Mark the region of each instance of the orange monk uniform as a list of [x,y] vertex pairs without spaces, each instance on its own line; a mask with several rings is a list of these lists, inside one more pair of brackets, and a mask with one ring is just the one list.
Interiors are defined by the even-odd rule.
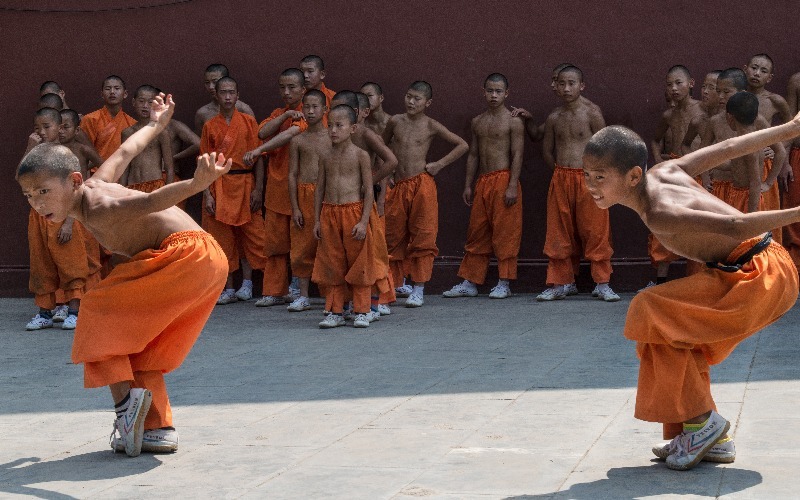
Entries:
[[297,187],[297,199],[299,208],[303,216],[304,226],[299,229],[294,223],[290,223],[290,238],[291,242],[290,257],[292,275],[301,278],[311,278],[318,246],[318,242],[315,237],[313,231],[315,217],[314,208],[316,185],[312,183],[299,183]]
[[394,283],[402,283],[405,274],[410,274],[413,282],[426,282],[431,279],[434,259],[438,254],[436,243],[438,231],[438,194],[434,178],[425,171],[415,176],[398,181],[387,197],[385,208],[387,246],[390,257],[390,266]]
[[583,245],[585,256],[591,263],[591,274],[596,283],[609,283],[612,271],[610,259],[613,253],[610,240],[610,226],[608,209],[599,209],[585,186],[583,169],[571,168],[556,165],[550,185],[547,200],[547,225],[544,252],[549,259],[546,284],[551,285],[564,285],[574,282],[573,254],[579,243]]
[[28,234],[30,258],[30,267],[29,288],[35,295],[35,303],[39,308],[51,310],[59,303],[64,303],[74,299],[81,299],[85,291],[89,274],[89,263],[84,236],[84,229],[78,222],[73,223],[72,238],[62,245],[58,240],[58,235],[63,223],[50,223],[31,208],[29,215]]
[[231,273],[239,268],[239,252],[242,251],[252,269],[264,269],[264,255],[263,251],[265,237],[264,222],[258,213],[250,213],[250,199],[254,186],[253,168],[242,163],[244,153],[258,147],[258,127],[253,116],[234,110],[230,123],[219,113],[203,126],[200,149],[201,154],[216,152],[223,153],[225,158],[232,159],[233,164],[229,172],[216,180],[210,187],[210,191],[215,201],[215,214],[211,215],[203,206],[202,219],[202,227],[214,236],[219,243],[228,258],[228,265]]
[[505,205],[505,194],[511,174],[510,170],[498,170],[480,176],[476,182],[465,247],[465,255],[458,272],[458,276],[477,284],[484,284],[491,254],[494,253],[498,261],[499,279],[512,280],[517,278],[517,263],[522,231],[522,213],[521,184],[517,183],[517,202],[509,207]]
[[[263,250],[265,257],[263,295],[280,297],[288,294],[288,267],[291,249],[290,237],[292,224],[291,217],[292,212],[288,187],[289,157],[289,143],[268,153],[268,158],[264,204],[266,209],[265,220],[266,236]],[[304,119],[285,120],[275,135],[288,129],[292,126],[298,126],[303,132],[308,126]],[[287,107],[275,109],[270,116],[258,125],[259,129],[272,120],[277,118],[287,111]],[[302,105],[298,105],[294,110],[302,112]],[[306,220],[312,221],[313,217]]]
[[323,126],[327,127],[328,123],[327,118],[328,120],[328,115],[331,109],[331,102],[337,92],[330,89],[325,86],[324,82],[321,81],[319,90],[325,95],[326,99],[326,103],[327,111],[323,117]]
[[728,265],[741,266],[724,269],[710,268],[692,276],[642,290],[631,302],[624,331],[625,338],[636,341],[640,365],[635,417],[642,420],[665,423],[664,438],[671,439],[681,431],[678,424],[715,408],[710,389],[709,366],[725,360],[741,341],[775,321],[795,304],[798,296],[798,274],[791,258],[783,247],[765,237],[757,237],[741,243],[728,257]]
[[377,268],[372,240],[375,230],[369,226],[364,240],[355,240],[351,234],[354,226],[360,222],[363,210],[363,201],[343,204],[323,203],[319,221],[321,234],[313,270],[312,280],[326,289],[326,310],[339,314],[343,312],[343,304],[351,291],[355,313],[368,313],[370,309],[370,289],[381,277],[385,277],[388,270]]
[[[763,207],[758,210],[780,210],[780,195],[778,182],[774,182],[769,190],[761,194],[761,203]],[[764,160],[763,181],[765,181],[770,171],[773,167],[773,158],[765,158]],[[782,228],[777,228],[773,230],[773,238],[776,243],[782,244]]]
[[[187,231],[172,234],[162,241],[159,249],[147,249],[133,256],[129,261],[116,266],[110,275],[84,296],[73,343],[72,358],[74,363],[84,363],[84,387],[91,388],[132,380],[132,386],[152,390],[153,400],[143,427],[150,429],[172,426],[172,415],[163,375],[179,367],[196,340],[214,307],[228,275],[226,256],[211,235],[202,231]],[[191,293],[175,283],[191,283]]]
[[389,304],[396,301],[396,296],[394,288],[394,282],[389,271],[389,258],[388,249],[386,243],[386,234],[385,217],[378,216],[377,203],[373,203],[369,223],[369,229],[372,234],[373,255],[375,259],[375,269],[381,271],[376,273],[377,278],[375,283],[372,288],[372,292],[373,296],[378,296],[378,304]]
[[[794,181],[789,183],[788,190],[784,195],[783,204],[783,208],[792,208],[800,206],[800,148],[792,147],[790,154],[790,163],[794,176]],[[792,257],[796,266],[800,266],[800,222],[783,227],[783,243]]]
[[125,187],[133,190],[140,191],[146,193],[150,193],[164,186],[166,182],[161,178],[152,180],[139,183],[130,184]]
[[124,129],[134,125],[137,121],[132,117],[121,110],[113,118],[105,106],[100,109],[84,116],[81,121],[80,126],[92,143],[103,161],[104,161],[120,147],[121,143],[121,133]]

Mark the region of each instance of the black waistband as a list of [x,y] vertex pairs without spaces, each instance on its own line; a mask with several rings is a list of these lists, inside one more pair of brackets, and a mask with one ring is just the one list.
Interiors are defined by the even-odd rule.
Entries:
[[233,169],[226,173],[228,174],[225,175],[238,175],[249,174],[253,173],[253,169]]
[[737,272],[741,270],[744,265],[751,261],[752,258],[766,249],[772,241],[772,232],[767,232],[764,237],[749,250],[743,254],[732,264],[728,264],[709,262],[705,264],[710,268],[718,269],[725,272]]

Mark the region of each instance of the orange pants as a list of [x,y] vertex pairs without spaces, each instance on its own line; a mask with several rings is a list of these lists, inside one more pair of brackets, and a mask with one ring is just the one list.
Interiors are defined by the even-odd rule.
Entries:
[[659,240],[651,233],[648,236],[648,254],[651,260],[651,264],[655,267],[663,263],[670,263],[680,259],[680,257],[663,246]]
[[726,202],[729,190],[732,186],[732,181],[714,180],[712,184],[712,194],[718,198]]
[[202,226],[204,230],[211,234],[223,250],[228,260],[228,268],[231,273],[239,269],[242,254],[253,269],[264,269],[265,261],[263,252],[265,236],[264,222],[259,213],[251,213],[251,221],[239,226],[233,226],[219,221],[203,208],[202,217]]
[[29,213],[28,235],[30,258],[30,269],[29,288],[35,295],[35,304],[42,309],[53,309],[57,302],[67,302],[73,299],[82,299],[89,274],[88,260],[84,238],[84,228],[78,223],[74,222],[71,240],[63,244],[58,242],[58,234],[64,223],[49,223],[32,208]]
[[[291,254],[291,228],[293,224],[291,216],[275,212],[267,208],[265,218],[265,225],[266,233],[264,249],[266,259],[264,271],[263,295],[280,297],[288,294],[290,252]],[[313,233],[314,216],[306,221],[306,225],[310,225]]]
[[[709,268],[700,273],[641,291],[631,302],[624,331],[625,338],[636,341],[640,365],[635,417],[642,420],[666,423],[664,437],[671,439],[678,424],[715,408],[710,389],[709,366],[725,360],[741,341],[775,321],[795,304],[798,294],[798,273],[784,247],[772,242],[765,250],[756,255],[737,272],[727,272]],[[728,262],[733,263],[760,241],[759,237],[744,242],[729,255]]]
[[385,217],[381,217],[378,213],[378,208],[377,203],[374,203],[370,216],[369,226],[372,233],[373,254],[375,258],[375,273],[378,278],[373,286],[372,295],[378,297],[378,304],[389,304],[396,301],[396,296],[394,288],[394,282],[389,271],[389,257],[386,243],[385,230]]
[[[790,162],[795,180],[789,183],[788,191],[784,194],[783,203],[783,208],[792,208],[800,206],[800,148],[792,147],[790,154]],[[783,244],[788,250],[796,265],[800,267],[800,222],[783,227]]]
[[415,176],[397,182],[387,198],[385,209],[387,246],[390,257],[390,266],[394,282],[401,283],[406,273],[411,275],[412,281],[423,283],[431,279],[434,258],[438,255],[436,240],[438,232],[438,198],[436,184],[432,176],[424,172]]
[[493,253],[497,257],[499,278],[507,280],[517,279],[517,260],[522,236],[522,213],[521,184],[517,183],[517,202],[509,207],[505,205],[505,193],[508,187],[510,170],[498,170],[480,176],[476,182],[465,247],[465,254],[457,275],[476,284],[484,284],[490,257]]
[[[722,200],[743,213],[748,213],[749,205],[749,189],[735,186],[731,184],[727,191],[726,196],[727,197]],[[765,200],[763,194],[760,199],[758,210],[765,210]]]
[[562,285],[574,282],[574,250],[582,244],[586,257],[591,263],[591,273],[595,283],[605,283],[609,281],[612,272],[610,259],[613,253],[610,240],[610,227],[608,210],[598,208],[585,186],[582,169],[556,166],[550,184],[547,201],[547,225],[544,252],[549,259],[547,274],[547,285]]
[[153,180],[131,184],[126,186],[127,188],[147,193],[150,193],[164,186],[165,184],[165,179],[155,179]]
[[[774,182],[768,191],[762,193],[760,206],[759,210],[779,210],[781,205],[780,200],[780,195],[778,182]],[[764,162],[763,180],[765,180],[773,166],[773,159],[765,157]],[[774,241],[779,244],[782,244],[782,228],[776,228],[772,230]],[[779,166],[775,168],[781,168]]]
[[[99,387],[120,382],[133,381],[133,386],[147,388],[153,392],[153,401],[145,422],[146,429],[172,426],[172,415],[163,375],[180,366],[203,328],[225,283],[228,273],[227,258],[212,236],[202,231],[187,231],[172,234],[164,240],[158,250],[148,249],[137,254],[130,261],[116,266],[109,276],[87,293],[83,301],[72,350],[72,362],[84,364],[84,385],[88,388]],[[191,289],[189,293],[175,283],[191,283]]]
[[313,233],[315,220],[314,207],[315,183],[302,183],[297,186],[297,194],[298,204],[303,216],[304,224],[303,228],[298,228],[294,222],[290,220],[290,256],[292,275],[301,278],[311,278],[318,243]]
[[351,233],[354,227],[362,218],[363,202],[354,202],[340,205],[324,203],[320,216],[320,226],[321,238],[318,245],[312,280],[326,289],[326,309],[337,314],[341,313],[348,294],[352,292],[354,313],[367,313],[370,309],[370,289],[376,281],[374,249],[371,230],[367,230],[365,240],[356,240]]

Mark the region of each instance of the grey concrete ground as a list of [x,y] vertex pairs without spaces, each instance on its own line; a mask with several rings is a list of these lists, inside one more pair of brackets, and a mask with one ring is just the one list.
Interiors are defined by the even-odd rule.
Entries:
[[423,309],[393,308],[394,314],[363,331],[348,327],[326,332],[317,329],[321,307],[305,313],[287,313],[284,308],[258,309],[248,302],[218,307],[184,366],[167,377],[181,441],[177,454],[130,457],[110,451],[108,443],[113,417],[107,391],[82,389],[82,368],[70,364],[71,333],[59,329],[27,334],[22,328],[34,310],[32,300],[3,299],[0,306],[0,446],[0,497],[31,496],[46,498],[416,498],[752,498],[797,498],[800,494],[800,343],[800,311],[797,307],[777,323],[743,343],[733,356],[711,372],[720,412],[731,420],[739,457],[733,465],[701,464],[690,472],[673,472],[652,458],[650,446],[660,440],[660,426],[632,419],[638,366],[633,346],[620,335],[631,295],[612,305],[582,294],[557,303],[535,303],[530,295],[505,300],[428,298]]

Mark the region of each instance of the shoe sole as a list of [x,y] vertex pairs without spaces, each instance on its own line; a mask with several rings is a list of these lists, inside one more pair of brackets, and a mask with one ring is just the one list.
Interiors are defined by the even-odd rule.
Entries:
[[512,294],[509,293],[509,294],[502,296],[492,296],[490,293],[489,297],[490,299],[494,299],[498,300],[505,299],[511,296]]
[[463,294],[451,295],[447,295],[444,293],[441,295],[446,298],[473,298],[478,296],[478,294]]
[[407,308],[417,308],[422,306],[424,304],[411,304],[407,302],[403,305]]
[[132,449],[128,449],[128,443],[126,443],[125,451],[128,456],[133,457],[139,456],[141,452],[144,432],[144,423],[152,401],[152,392],[145,389],[134,426],[134,440]]
[[[178,443],[163,443],[165,444],[149,443],[143,440],[141,450],[142,453],[172,453],[177,452],[178,448]],[[125,452],[125,448],[123,444],[117,444],[115,448],[115,452]]]
[[64,326],[62,323],[61,329],[64,330],[73,330],[76,328],[76,324],[75,326]]
[[278,305],[282,305],[286,303],[284,302],[278,302],[270,304],[265,304],[256,302],[255,305],[257,307],[270,307]]
[[305,306],[302,308],[288,308],[287,306],[287,310],[290,312],[301,312],[312,309],[313,308],[309,305],[310,306]]
[[238,299],[234,300],[226,301],[217,301],[216,305],[227,305],[233,303],[238,302]]
[[343,322],[342,324],[330,325],[324,325],[320,324],[319,327],[321,329],[331,329],[345,326],[345,324]]
[[[684,471],[689,470],[698,464],[707,455],[711,448],[716,444],[717,440],[715,440],[710,442],[703,448],[699,452],[694,460],[686,464],[679,464],[671,465],[667,461],[667,467],[673,470],[677,470]],[[723,430],[720,434],[720,436],[724,436],[730,428],[730,422],[727,420]]]
[[[723,463],[727,464],[735,462],[735,453],[732,455],[726,454],[724,455],[712,453],[710,450],[703,458],[702,461],[716,463]],[[653,454],[661,461],[666,461],[668,454],[666,454],[662,447],[654,447],[652,450]]]
[[26,331],[36,331],[49,328],[53,328],[53,325],[47,325],[49,326],[44,326],[31,328],[26,326]]
[[559,300],[563,300],[567,297],[565,296],[558,296],[551,298],[541,298],[537,296],[535,301],[541,302],[545,302]]
[[366,323],[368,324],[355,324],[354,322],[353,326],[356,328],[365,328],[369,327],[369,322]]

